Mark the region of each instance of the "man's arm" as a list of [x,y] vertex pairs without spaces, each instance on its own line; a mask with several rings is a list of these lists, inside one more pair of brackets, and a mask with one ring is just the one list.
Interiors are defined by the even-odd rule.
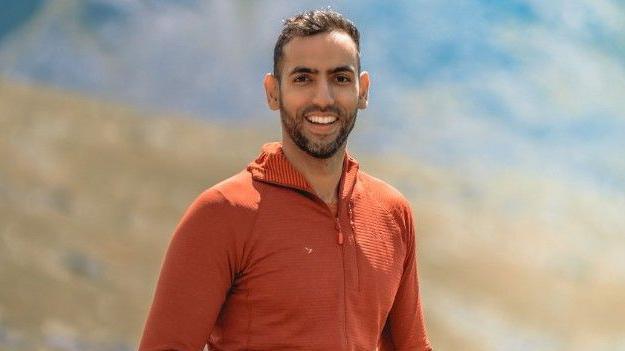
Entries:
[[224,197],[217,190],[207,190],[190,206],[176,229],[167,251],[158,281],[153,302],[145,326],[139,349],[141,351],[173,350],[178,351],[201,351],[206,344],[237,269],[237,263],[231,219],[232,214]]
[[407,207],[404,212],[405,224],[407,248],[403,275],[385,326],[382,335],[380,346],[380,351],[431,351],[432,349],[426,334],[421,303],[417,270],[415,235],[414,225],[410,208]]

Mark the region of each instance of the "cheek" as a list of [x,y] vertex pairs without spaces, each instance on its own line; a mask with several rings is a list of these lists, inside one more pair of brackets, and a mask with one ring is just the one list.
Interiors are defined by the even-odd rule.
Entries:
[[310,106],[310,101],[305,98],[301,96],[293,95],[288,96],[284,96],[282,101],[284,110],[293,117],[300,117],[300,115],[304,110]]
[[350,87],[345,87],[341,89],[337,89],[335,96],[336,100],[345,106],[350,106],[358,104],[358,97],[359,91],[356,85]]
[[301,95],[302,94],[295,94],[292,92],[288,92],[290,93],[283,93],[281,96],[281,100],[284,107],[289,110],[293,110],[298,108],[302,105],[305,100]]
[[353,94],[346,94],[343,96],[337,97],[337,101],[341,106],[342,107],[347,110],[352,110],[356,108],[358,103],[358,97]]

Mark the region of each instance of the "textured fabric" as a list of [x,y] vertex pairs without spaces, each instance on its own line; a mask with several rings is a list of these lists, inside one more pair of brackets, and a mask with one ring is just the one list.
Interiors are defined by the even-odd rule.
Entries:
[[201,351],[208,342],[210,350],[374,350],[431,350],[425,333],[419,294],[415,253],[415,235],[410,207],[402,195],[389,185],[359,170],[358,163],[346,153],[339,188],[336,216],[314,192],[306,180],[288,161],[278,142],[263,145],[262,154],[242,172],[206,190],[190,206],[175,231],[165,258],[139,349],[143,351],[170,350]]

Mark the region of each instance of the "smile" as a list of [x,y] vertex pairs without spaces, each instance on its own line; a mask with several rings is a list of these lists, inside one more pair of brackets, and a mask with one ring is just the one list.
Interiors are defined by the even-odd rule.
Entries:
[[334,123],[337,119],[337,117],[333,116],[320,116],[310,115],[312,116],[307,116],[305,117],[307,121],[311,123],[318,124],[326,125]]

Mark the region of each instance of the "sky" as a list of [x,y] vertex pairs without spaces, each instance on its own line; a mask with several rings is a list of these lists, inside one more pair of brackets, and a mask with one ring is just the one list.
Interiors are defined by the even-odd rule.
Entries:
[[396,153],[452,169],[482,180],[486,171],[499,168],[520,168],[543,176],[558,177],[608,191],[625,192],[625,162],[618,151],[625,150],[625,35],[625,3],[611,0],[541,1],[528,0],[502,1],[396,1],[392,7],[378,1],[307,1],[295,3],[287,1],[224,1],[32,0],[23,2],[5,1],[9,6],[0,18],[0,76],[22,81],[52,85],[153,110],[183,112],[208,120],[231,121],[259,121],[274,117],[265,105],[261,83],[263,74],[271,70],[271,51],[282,19],[306,8],[332,7],[355,21],[362,33],[362,62],[373,78],[370,108],[360,114],[358,135],[352,137],[354,146],[369,152]]

